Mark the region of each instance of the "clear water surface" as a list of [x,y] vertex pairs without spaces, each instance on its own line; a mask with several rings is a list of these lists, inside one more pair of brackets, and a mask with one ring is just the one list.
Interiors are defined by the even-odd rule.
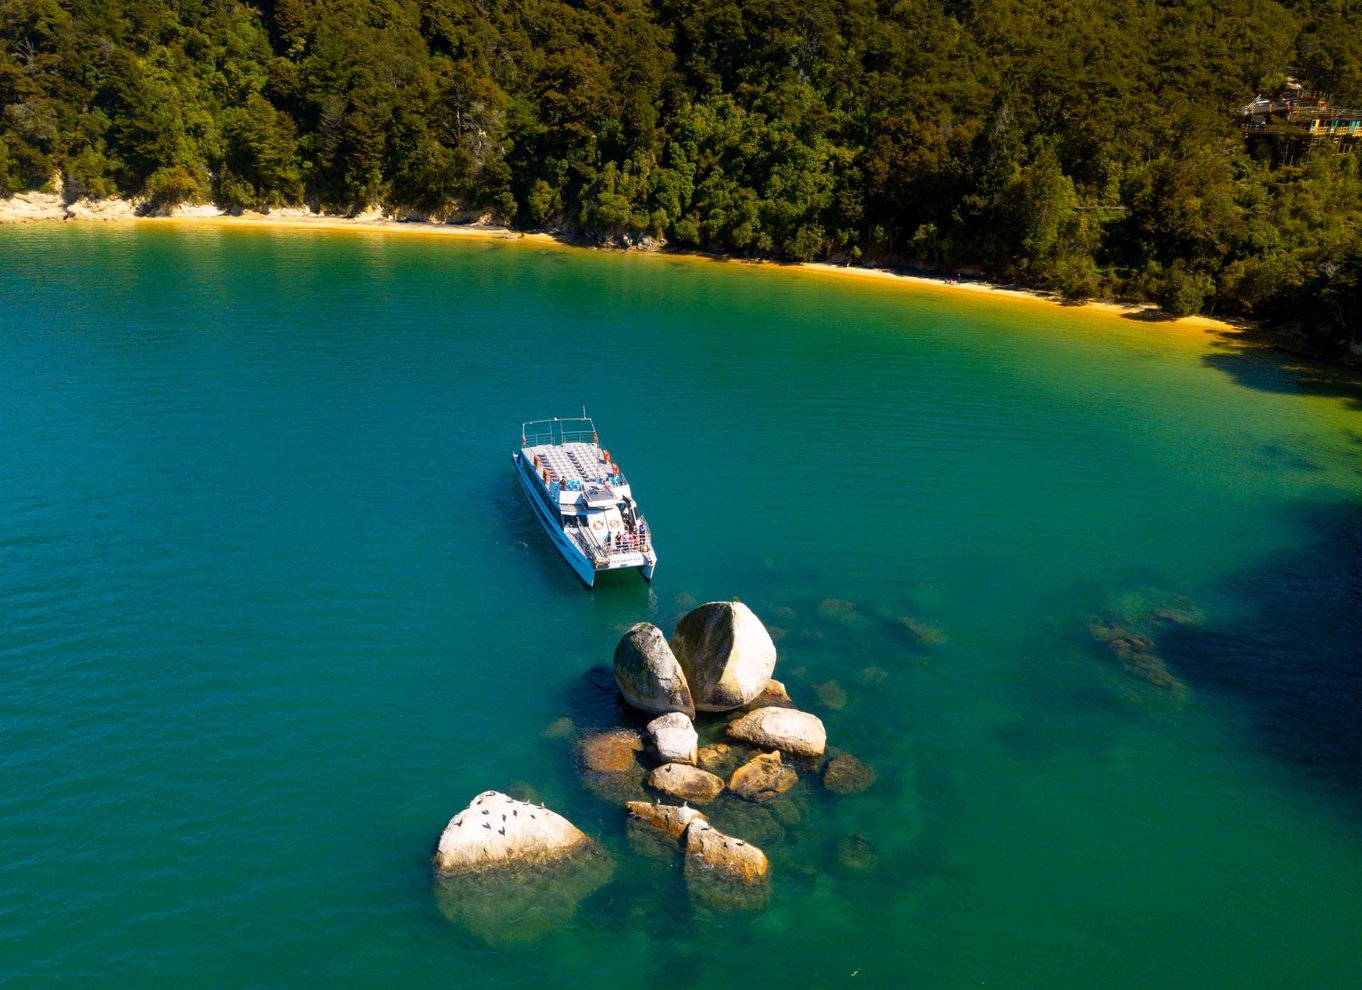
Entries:
[[[0,983],[17,986],[625,986],[655,977],[681,987],[1357,987],[1362,959],[1362,635],[1362,405],[1353,389],[1220,339],[1116,317],[787,271],[397,235],[67,226],[0,230]],[[584,678],[629,623],[649,618],[668,629],[691,603],[739,596],[780,636],[779,678],[827,724],[832,743],[875,766],[880,780],[867,794],[840,799],[808,787],[801,820],[768,846],[776,875],[768,910],[726,915],[692,907],[677,868],[638,857],[625,842],[622,814],[581,789],[569,744],[540,734],[564,714],[583,727],[611,718],[612,704]],[[565,926],[533,944],[484,940],[445,920],[433,896],[427,857],[444,822],[479,790],[527,784],[612,850],[617,873]],[[662,561],[651,588],[629,574],[587,593],[548,546],[517,491],[508,462],[521,419],[573,413],[585,402],[652,522]],[[1159,663],[1133,666],[1092,635],[1103,621],[1148,633]]]

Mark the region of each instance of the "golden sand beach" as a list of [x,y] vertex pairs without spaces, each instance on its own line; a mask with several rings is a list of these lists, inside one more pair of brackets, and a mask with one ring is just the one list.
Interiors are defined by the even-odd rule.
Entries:
[[[524,232],[505,227],[476,223],[463,224],[400,219],[371,210],[352,217],[314,213],[301,207],[265,213],[227,214],[212,206],[185,206],[166,216],[137,216],[131,204],[121,200],[65,206],[56,195],[31,193],[0,202],[0,223],[131,223],[160,226],[398,234],[409,236],[448,237],[520,242],[530,245],[585,250],[549,232]],[[1000,302],[1057,307],[1088,314],[1143,319],[1162,330],[1173,328],[1199,336],[1241,332],[1243,326],[1203,316],[1174,319],[1161,316],[1157,307],[1092,301],[1074,303],[1051,293],[995,284],[982,280],[959,280],[944,275],[908,274],[881,268],[814,262],[795,264],[714,256],[699,252],[668,252],[661,255],[670,259],[685,258],[704,263],[737,264],[788,271],[794,270],[839,278],[868,280],[935,293],[968,293]]]

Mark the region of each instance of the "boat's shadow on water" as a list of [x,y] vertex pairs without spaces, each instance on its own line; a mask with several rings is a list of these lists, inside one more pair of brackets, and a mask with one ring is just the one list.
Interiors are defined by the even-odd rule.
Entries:
[[1246,700],[1255,713],[1265,742],[1307,773],[1337,787],[1341,797],[1362,814],[1362,646],[1362,505],[1350,503],[1301,508],[1316,539],[1229,578],[1227,592],[1244,606],[1231,624],[1172,628],[1159,642],[1170,667],[1193,685],[1227,692]]

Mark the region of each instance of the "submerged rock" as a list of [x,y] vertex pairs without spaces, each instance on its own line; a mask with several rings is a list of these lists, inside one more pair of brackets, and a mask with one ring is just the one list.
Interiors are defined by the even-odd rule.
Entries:
[[[732,835],[768,848],[783,843],[786,834],[784,827],[771,806],[751,802],[726,792],[706,808],[706,814],[714,826]],[[778,800],[788,800],[787,795]]]
[[641,710],[654,713],[680,712],[693,717],[696,709],[686,675],[660,629],[649,623],[639,623],[629,628],[617,645],[614,656],[614,677],[620,691],[629,704]]
[[578,752],[583,766],[587,771],[603,774],[625,773],[638,766],[636,754],[642,751],[643,743],[637,731],[626,729],[613,729],[586,735],[579,741]]
[[613,694],[618,691],[613,669],[604,665],[596,665],[586,670],[582,675],[582,681],[593,688],[605,694]]
[[819,616],[827,620],[851,624],[862,621],[855,604],[851,601],[833,598],[821,600],[817,609]]
[[512,864],[532,864],[550,862],[581,852],[594,845],[593,841],[564,818],[542,806],[516,800],[500,792],[488,791],[477,796],[466,808],[451,819],[440,837],[433,859],[435,870],[443,875],[479,872]]
[[689,716],[679,712],[672,712],[653,719],[645,729],[660,763],[696,763],[698,756],[698,735]]
[[707,822],[695,821],[687,828],[684,836],[686,853],[684,874],[693,900],[706,906],[722,909],[755,909],[764,906],[769,898],[769,862],[761,849],[744,840],[724,834]]
[[1150,619],[1157,623],[1169,626],[1198,626],[1203,624],[1205,620],[1204,613],[1198,608],[1189,605],[1184,607],[1167,607],[1154,609],[1150,614]]
[[585,770],[582,775],[583,786],[588,792],[603,802],[614,805],[620,805],[631,801],[648,799],[649,795],[644,786],[646,771],[642,765],[636,764],[627,771],[620,773],[599,773]]
[[768,684],[776,663],[776,648],[767,630],[747,606],[739,602],[710,602],[692,610],[680,620],[669,643],[690,687],[696,709],[706,711],[726,711],[738,708],[753,701]]
[[699,748],[697,755],[697,763],[701,768],[725,778],[743,761],[744,750],[732,746],[726,743],[713,743]]
[[1131,632],[1126,626],[1113,622],[1096,620],[1089,625],[1089,633],[1095,641],[1102,644],[1109,650],[1112,657],[1127,673],[1148,684],[1171,692],[1180,693],[1185,690],[1185,685],[1169,671],[1163,659],[1155,653],[1156,643],[1151,637]]
[[729,789],[739,796],[756,802],[769,802],[791,788],[798,782],[798,775],[793,769],[784,765],[778,750],[759,755],[733,772],[728,782]]
[[541,733],[541,738],[557,740],[571,740],[575,734],[576,729],[572,719],[567,716],[563,716],[550,723]]
[[796,709],[764,708],[745,715],[727,727],[728,736],[767,749],[777,749],[796,755],[813,757],[822,755],[826,746],[826,731],[820,719],[813,715]]
[[1121,655],[1120,660],[1123,669],[1138,679],[1157,688],[1177,693],[1185,691],[1185,684],[1170,672],[1162,658],[1150,653],[1129,653]]
[[870,841],[861,835],[853,835],[840,839],[837,850],[837,858],[840,865],[859,872],[870,871],[879,865],[879,857]]
[[798,825],[803,819],[804,813],[799,804],[788,795],[781,795],[770,801],[768,805],[771,814],[780,825],[787,827]]
[[703,803],[711,801],[723,791],[724,783],[718,776],[688,764],[670,763],[654,769],[647,777],[647,786],[682,800]]
[[1155,647],[1153,640],[1146,636],[1126,634],[1108,639],[1106,642],[1110,649],[1120,658],[1134,654],[1150,653]]
[[845,689],[835,680],[825,682],[813,685],[820,704],[827,708],[834,710],[840,710],[846,706],[848,699],[848,695]]
[[911,642],[917,647],[927,647],[943,644],[948,640],[943,630],[908,616],[899,616],[896,620],[898,629],[907,635]]
[[824,786],[835,793],[845,795],[856,793],[866,790],[875,783],[877,776],[874,770],[850,754],[841,754],[830,760],[824,770],[823,779]]

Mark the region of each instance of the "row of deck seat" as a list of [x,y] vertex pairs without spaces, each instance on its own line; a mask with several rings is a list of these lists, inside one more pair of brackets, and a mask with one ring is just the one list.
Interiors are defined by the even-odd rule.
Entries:
[[574,480],[584,483],[595,482],[607,475],[600,464],[591,463],[593,450],[587,445],[579,445],[583,450],[577,450],[570,446],[565,447],[546,445],[534,449],[534,453],[540,457],[541,462],[550,472],[552,477],[562,483]]

